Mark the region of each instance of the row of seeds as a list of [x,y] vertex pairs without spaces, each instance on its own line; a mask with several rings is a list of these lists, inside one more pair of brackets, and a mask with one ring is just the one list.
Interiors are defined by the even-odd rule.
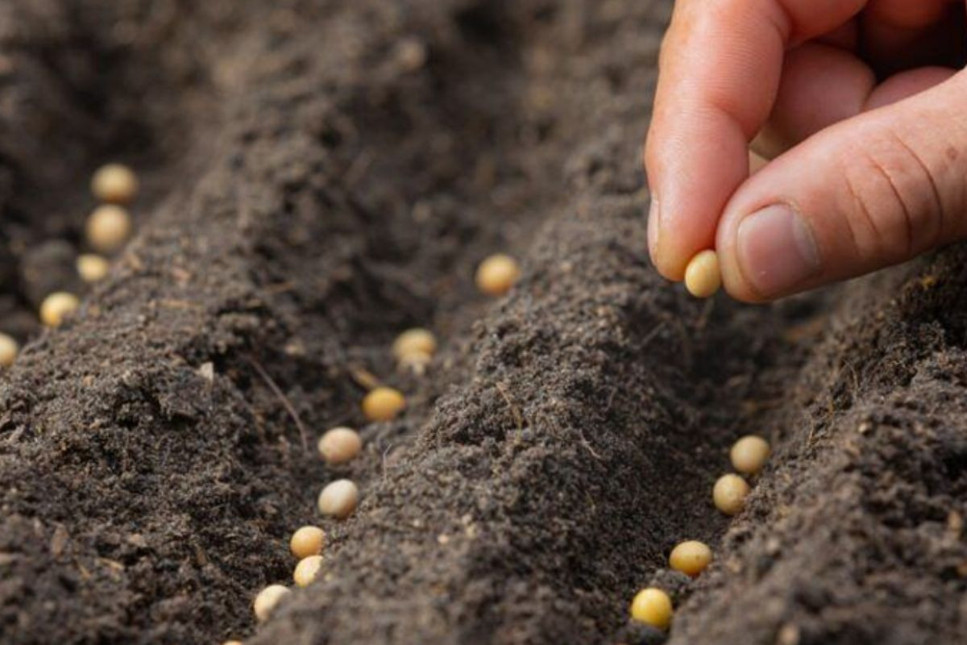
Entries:
[[[76,260],[76,270],[82,280],[91,285],[107,276],[110,264],[105,255],[114,254],[122,248],[130,237],[133,227],[131,218],[125,207],[133,201],[138,191],[138,179],[134,172],[126,166],[112,163],[104,166],[95,172],[91,181],[92,194],[102,203],[88,216],[85,227],[85,238],[88,245],[98,253],[80,254]],[[48,327],[57,327],[79,307],[80,301],[76,294],[63,291],[49,293],[41,303],[38,314],[41,322]],[[11,335],[0,332],[0,367],[9,367],[14,363],[19,352],[19,344]]]
[[[318,526],[308,525],[296,530],[291,537],[288,547],[296,561],[292,579],[297,587],[307,587],[323,569],[326,532]],[[425,372],[438,348],[437,338],[427,329],[415,328],[402,332],[393,343],[391,351],[399,366],[418,375]],[[517,261],[503,253],[486,258],[479,266],[475,275],[475,282],[479,290],[487,295],[498,296],[507,293],[519,278],[521,272]],[[348,464],[362,452],[363,440],[357,431],[347,427],[336,427],[325,432],[317,442],[318,453],[326,464],[332,466]],[[321,515],[337,520],[344,520],[351,516],[359,503],[360,492],[356,483],[349,479],[338,479],[324,486],[319,495],[317,505]],[[368,422],[383,422],[393,420],[406,409],[405,395],[393,388],[380,385],[372,388],[359,403],[364,417]],[[258,622],[263,622],[269,618],[282,600],[291,593],[290,587],[282,584],[270,584],[257,594],[253,603],[253,612]],[[241,641],[229,640],[222,645],[241,645]]]
[[[714,485],[712,495],[714,504],[719,511],[728,516],[736,515],[744,509],[746,498],[751,489],[743,475],[755,477],[763,468],[771,453],[769,442],[759,436],[749,435],[738,440],[730,449],[730,458],[733,468],[740,474],[730,473],[721,476]],[[630,611],[633,620],[664,631],[670,626],[673,614],[673,603],[667,591],[654,587],[648,587],[638,592],[632,602]],[[670,552],[668,567],[694,578],[701,574],[714,558],[710,547],[699,541],[689,540],[679,544]]]

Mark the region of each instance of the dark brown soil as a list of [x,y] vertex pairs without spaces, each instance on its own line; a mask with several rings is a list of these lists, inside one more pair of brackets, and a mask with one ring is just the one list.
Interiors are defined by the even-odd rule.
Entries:
[[[678,610],[668,643],[766,645],[963,643],[967,629],[967,254],[961,248],[844,288],[763,307],[694,301],[656,276],[644,254],[645,193],[638,161],[668,2],[641,0],[252,0],[0,0],[0,329],[32,341],[0,382],[0,643],[217,643],[231,637],[258,643],[659,643],[665,636],[627,623],[627,606],[636,589],[654,582],[673,592]],[[114,158],[133,165],[146,186],[134,209],[140,233],[72,321],[57,331],[40,332],[33,311],[50,289],[80,289],[70,268],[92,200],[86,189],[91,170]],[[288,599],[265,626],[255,629],[250,600],[263,585],[291,580],[288,534],[301,524],[320,521],[330,535],[324,579]],[[777,448],[743,515],[729,522],[710,505],[710,486],[728,467],[729,442],[748,431],[766,434]],[[399,373],[388,352],[395,334],[412,325],[430,326],[443,342],[426,376]],[[492,300],[475,293],[475,264],[495,250],[523,259],[526,275],[507,298]],[[337,423],[357,425],[367,442],[363,458],[329,470],[313,452],[315,437]],[[365,424],[358,407],[370,376],[405,390],[411,407],[397,422]],[[318,519],[314,501],[322,484],[342,475],[359,482],[364,500],[353,518],[342,523]],[[712,543],[717,561],[694,583],[662,568],[671,546],[690,537]]]

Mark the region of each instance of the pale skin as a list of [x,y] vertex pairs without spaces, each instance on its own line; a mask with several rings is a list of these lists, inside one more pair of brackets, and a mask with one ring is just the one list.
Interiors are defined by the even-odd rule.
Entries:
[[[718,250],[724,288],[736,299],[751,302],[766,301],[860,275],[907,260],[939,246],[967,238],[967,72],[962,71],[967,43],[963,0],[678,0],[661,52],[659,81],[644,159],[653,199],[648,224],[649,252],[659,272],[668,279],[682,281],[688,261],[705,249]],[[750,176],[749,148],[772,161]]]

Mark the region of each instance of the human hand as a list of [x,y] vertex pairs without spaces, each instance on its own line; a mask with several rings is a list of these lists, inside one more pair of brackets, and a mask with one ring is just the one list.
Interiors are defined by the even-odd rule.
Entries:
[[[662,276],[681,281],[689,261],[703,249],[717,249],[725,288],[732,296],[745,301],[768,300],[899,263],[937,246],[967,237],[967,72],[962,72],[965,50],[964,3],[947,0],[678,0],[661,52],[659,84],[644,158],[653,198],[648,227],[649,253]],[[748,147],[754,138],[753,149],[774,160],[750,177]]]

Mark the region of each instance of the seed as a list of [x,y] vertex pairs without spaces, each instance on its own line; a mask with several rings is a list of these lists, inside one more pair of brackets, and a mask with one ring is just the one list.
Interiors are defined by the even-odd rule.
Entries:
[[669,558],[670,567],[692,577],[698,576],[711,562],[713,555],[711,549],[704,543],[697,541],[686,541],[677,545],[672,551]]
[[120,164],[112,163],[104,166],[97,170],[93,176],[91,184],[92,193],[98,200],[109,203],[127,204],[132,201],[138,191],[138,179],[134,172],[126,166]]
[[317,444],[319,453],[326,462],[333,465],[343,464],[355,458],[362,449],[362,441],[359,435],[355,430],[345,427],[338,427],[325,432]]
[[322,552],[325,542],[325,534],[323,530],[315,526],[303,526],[294,532],[290,540],[290,548],[293,555],[300,560],[313,555],[318,555]]
[[373,389],[363,398],[362,409],[364,416],[370,421],[388,421],[393,419],[406,408],[406,400],[402,393],[392,388],[380,386]]
[[738,472],[748,474],[756,474],[762,470],[771,452],[769,443],[764,439],[755,435],[749,435],[741,438],[731,447],[730,458],[733,466]]
[[347,479],[333,481],[322,489],[318,499],[318,508],[322,514],[340,519],[344,519],[353,513],[358,503],[359,491],[355,483]]
[[236,640],[230,640],[222,643],[222,645],[242,645],[244,644],[240,641]]
[[268,619],[280,601],[292,591],[286,587],[279,584],[273,584],[263,589],[256,597],[253,604],[254,612],[258,621],[263,622]]
[[398,365],[399,369],[410,372],[418,376],[423,375],[432,361],[432,356],[424,352],[413,352],[401,358]]
[[80,303],[78,297],[73,294],[65,292],[56,292],[47,296],[42,303],[40,309],[40,316],[42,323],[49,327],[57,327],[61,325],[66,317],[74,313],[78,308]]
[[87,240],[92,247],[98,251],[105,253],[110,253],[118,250],[127,240],[131,233],[132,227],[131,218],[125,209],[116,205],[108,204],[97,207],[88,218],[85,231]]
[[402,360],[409,355],[416,353],[420,353],[427,354],[432,356],[436,351],[437,347],[437,342],[434,335],[430,331],[420,328],[413,328],[401,333],[394,342],[392,348],[393,355],[399,360]]
[[715,294],[721,286],[721,275],[717,253],[713,250],[704,250],[694,256],[687,266],[685,274],[685,284],[688,291],[697,298],[708,298]]
[[734,474],[725,474],[716,481],[713,490],[713,499],[716,507],[723,513],[730,516],[735,515],[743,510],[746,498],[750,491],[750,487],[742,477]]
[[77,257],[76,265],[77,271],[82,280],[88,283],[93,283],[102,280],[108,273],[110,265],[107,259],[99,255],[93,254],[83,254]]
[[19,352],[19,345],[14,338],[4,333],[0,333],[0,367],[9,367],[14,363]]
[[323,563],[323,557],[320,555],[312,555],[300,560],[294,571],[294,580],[297,586],[301,587],[305,587],[312,583],[321,570]]
[[673,609],[671,600],[667,593],[657,588],[647,588],[638,592],[631,605],[631,616],[633,620],[650,625],[664,631],[670,625]]
[[476,273],[476,283],[480,291],[490,295],[498,296],[507,293],[520,276],[521,272],[519,265],[516,260],[506,254],[495,254],[485,259],[479,266]]

